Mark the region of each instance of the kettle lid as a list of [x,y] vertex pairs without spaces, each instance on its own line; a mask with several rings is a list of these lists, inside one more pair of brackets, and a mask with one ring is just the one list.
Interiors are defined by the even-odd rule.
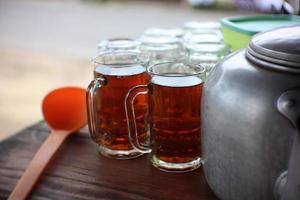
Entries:
[[276,68],[280,70],[295,72],[300,72],[300,24],[295,26],[291,26],[279,28],[264,32],[258,34],[253,37],[247,49],[247,58],[256,63],[262,64],[266,67]]

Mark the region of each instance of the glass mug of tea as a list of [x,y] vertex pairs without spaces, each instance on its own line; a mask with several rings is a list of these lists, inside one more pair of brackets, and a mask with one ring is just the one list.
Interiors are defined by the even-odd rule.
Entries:
[[[134,149],[131,145],[128,138],[127,125],[124,104],[124,99],[130,88],[142,84],[147,84],[149,80],[146,70],[147,64],[148,62],[141,58],[140,53],[133,51],[119,51],[115,52],[111,51],[109,52],[104,52],[100,54],[92,60],[94,64],[94,79],[88,87],[86,96],[87,102],[88,124],[91,137],[95,143],[99,144],[99,152],[106,157],[121,159],[127,159],[140,156],[142,153]],[[136,117],[135,117],[138,136],[140,140],[145,140],[146,136],[147,120],[147,99],[141,96],[135,101],[136,111]]]
[[[197,168],[201,165],[201,145],[200,141],[201,137],[200,132],[201,128],[200,115],[200,105],[203,85],[205,78],[205,68],[199,65],[195,65],[183,63],[177,63],[169,62],[154,65],[148,68],[148,74],[151,76],[149,84],[136,86],[131,89],[128,93],[125,100],[125,104],[128,127],[129,138],[131,143],[136,150],[142,153],[151,153],[151,161],[154,166],[161,170],[169,172],[184,172],[191,171]],[[148,116],[150,131],[150,135],[149,142],[139,140],[138,122],[135,119],[137,114],[136,99],[141,96],[147,96],[148,100]]]

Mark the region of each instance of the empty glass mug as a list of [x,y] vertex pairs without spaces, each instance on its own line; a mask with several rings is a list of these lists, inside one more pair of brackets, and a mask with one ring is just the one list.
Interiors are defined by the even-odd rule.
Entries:
[[[94,79],[87,88],[87,101],[88,123],[91,137],[99,146],[100,153],[108,157],[122,159],[134,158],[142,154],[133,148],[128,140],[128,136],[126,118],[124,106],[124,99],[130,88],[142,84],[147,84],[149,79],[146,72],[147,62],[140,59],[140,54],[136,52],[126,51],[120,51],[116,52],[105,52],[92,59],[95,66],[94,73]],[[147,99],[142,96],[137,98],[135,102],[136,110],[136,114],[135,118],[138,135],[140,140],[144,140],[146,136],[146,125],[147,121],[146,117],[147,107]]]
[[[125,105],[128,127],[129,138],[132,145],[136,150],[142,153],[151,153],[151,161],[154,166],[161,170],[169,172],[186,172],[198,168],[201,164],[200,123],[200,106],[203,84],[205,77],[205,68],[199,65],[194,65],[182,63],[175,63],[170,62],[153,65],[148,68],[148,72],[151,77],[149,84],[136,86],[131,89],[128,93],[125,100]],[[139,140],[139,134],[136,118],[137,113],[136,101],[139,96],[144,96],[147,94],[149,106],[148,111],[150,134],[150,141],[147,143]]]
[[231,52],[231,50],[229,46],[222,42],[218,43],[208,43],[202,42],[204,43],[194,43],[186,44],[187,55],[188,62],[195,63],[202,63],[200,64],[206,68],[207,77],[214,66],[215,67],[220,60],[221,60],[227,55]]
[[143,35],[140,39],[141,44],[140,47],[141,52],[145,57],[149,57],[150,61],[151,64],[155,64],[163,62],[173,62],[178,60],[181,59],[182,55],[182,48],[179,39],[175,37],[165,36],[148,36]]

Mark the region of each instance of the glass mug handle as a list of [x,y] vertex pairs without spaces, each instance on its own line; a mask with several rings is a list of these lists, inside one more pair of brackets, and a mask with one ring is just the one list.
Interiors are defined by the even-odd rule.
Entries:
[[139,141],[137,127],[135,117],[134,100],[135,102],[136,97],[142,94],[144,95],[148,94],[148,86],[146,85],[139,85],[130,89],[127,94],[124,102],[125,108],[126,117],[128,130],[128,137],[131,144],[134,149],[142,153],[150,153],[151,151],[150,147],[140,143]]
[[86,91],[86,101],[87,113],[88,125],[90,132],[91,137],[96,143],[99,138],[100,135],[97,135],[100,133],[98,127],[98,121],[96,109],[96,94],[98,89],[102,87],[106,84],[106,80],[103,78],[96,78],[90,83]]

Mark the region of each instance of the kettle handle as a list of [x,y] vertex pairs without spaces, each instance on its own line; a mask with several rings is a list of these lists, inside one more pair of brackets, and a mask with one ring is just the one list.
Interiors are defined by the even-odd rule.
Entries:
[[280,200],[299,200],[300,198],[300,140],[300,88],[296,88],[298,89],[293,89],[285,92],[281,94],[277,101],[277,108],[280,113],[288,119],[293,127],[297,131],[295,136],[291,153],[290,158],[287,176],[287,179],[280,192]]

